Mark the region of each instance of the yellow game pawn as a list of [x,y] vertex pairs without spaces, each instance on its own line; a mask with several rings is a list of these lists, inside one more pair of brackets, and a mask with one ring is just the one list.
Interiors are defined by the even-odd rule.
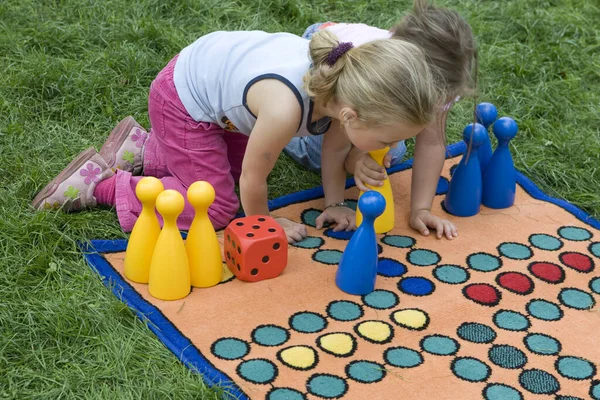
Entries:
[[[376,234],[386,233],[392,230],[395,224],[395,211],[393,193],[389,179],[387,175],[383,182],[383,186],[375,187],[368,185],[371,189],[377,191],[383,195],[386,201],[386,207],[383,213],[375,221],[374,225]],[[383,160],[385,156],[389,151],[389,147],[369,152],[372,158],[381,166],[383,166]],[[362,222],[362,215],[357,208],[356,215],[356,225],[359,226]],[[364,193],[361,190],[359,197]]]
[[126,277],[132,281],[140,283],[148,283],[150,267],[155,246],[161,230],[155,211],[155,204],[157,197],[164,189],[163,185],[159,179],[152,177],[145,177],[140,180],[136,186],[136,195],[142,204],[142,210],[134,226],[129,239],[126,252],[124,266],[124,273]]
[[183,197],[178,191],[168,189],[160,193],[156,201],[156,208],[162,216],[164,221],[163,228],[158,238],[152,259],[149,280],[149,292],[153,297],[163,300],[175,300],[180,299],[188,295],[191,289],[190,278],[190,272],[185,245],[177,226],[177,218],[184,208],[185,202]]
[[221,250],[214,228],[207,214],[209,206],[214,202],[215,196],[215,191],[212,185],[205,181],[199,181],[193,183],[189,188],[187,194],[188,201],[195,208],[195,217],[190,227],[186,241],[186,248],[190,267],[191,283],[193,287],[211,287],[221,282],[223,275],[222,257]]

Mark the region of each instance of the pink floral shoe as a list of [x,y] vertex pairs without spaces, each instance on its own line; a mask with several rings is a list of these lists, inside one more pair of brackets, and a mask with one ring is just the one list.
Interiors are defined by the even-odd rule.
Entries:
[[134,175],[140,175],[142,171],[143,161],[143,151],[144,145],[148,137],[148,133],[135,121],[133,117],[128,116],[117,124],[100,150],[100,154],[106,161],[113,172],[118,169],[130,172]]
[[33,207],[37,210],[60,209],[67,212],[75,211],[96,206],[96,200],[93,195],[96,185],[101,181],[114,175],[104,159],[98,154],[94,148],[89,148],[77,156],[63,171],[39,192],[32,202]]

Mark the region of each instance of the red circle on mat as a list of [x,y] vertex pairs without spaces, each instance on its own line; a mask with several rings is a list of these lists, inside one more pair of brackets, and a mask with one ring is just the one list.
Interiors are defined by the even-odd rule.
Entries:
[[565,278],[565,274],[563,268],[556,264],[547,262],[535,262],[530,264],[528,268],[531,273],[536,277],[541,280],[550,283],[555,284],[563,282]]
[[559,258],[561,262],[567,266],[576,270],[580,272],[587,273],[591,272],[594,268],[594,264],[592,259],[588,256],[584,254],[576,252],[566,252],[561,254],[560,254]]
[[494,306],[498,304],[501,298],[501,293],[493,286],[488,284],[482,283],[477,284],[471,284],[466,286],[463,290],[463,294],[469,299],[479,304],[489,306]]
[[501,287],[510,291],[517,294],[524,295],[529,294],[533,292],[534,286],[533,281],[526,275],[522,273],[516,272],[506,272],[498,275],[496,281]]

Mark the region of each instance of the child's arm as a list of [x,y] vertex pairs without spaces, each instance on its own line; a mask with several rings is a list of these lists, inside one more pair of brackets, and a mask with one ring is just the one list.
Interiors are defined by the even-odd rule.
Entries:
[[[351,143],[344,134],[339,123],[335,120],[323,138],[321,170],[324,193],[325,207],[341,203],[344,201],[346,174],[344,163],[351,148]],[[316,228],[321,229],[325,222],[336,223],[335,231],[348,230],[352,230],[356,229],[355,216],[355,212],[347,207],[333,206],[325,209],[321,215],[316,219]]]
[[445,148],[443,138],[443,133],[447,112],[445,112],[416,137],[411,188],[411,212],[410,225],[424,235],[429,235],[429,228],[436,229],[438,239],[445,234],[447,238],[451,239],[458,235],[457,229],[452,223],[431,214],[431,209],[441,171],[443,167],[445,158]]
[[[286,85],[276,80],[264,80],[253,85],[248,92],[247,100],[250,110],[258,117],[249,139],[242,165],[242,172],[240,178],[240,195],[243,208],[247,215],[269,215],[267,178],[274,166],[281,152],[285,146],[295,134],[301,119],[301,108],[295,96]],[[302,225],[283,218],[276,219],[285,230],[289,242],[299,241],[306,236],[306,228]]]

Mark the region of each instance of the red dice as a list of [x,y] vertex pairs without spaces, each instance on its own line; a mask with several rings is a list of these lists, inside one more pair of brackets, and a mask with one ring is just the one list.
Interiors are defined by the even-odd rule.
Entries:
[[228,267],[238,279],[251,282],[274,278],[281,274],[287,265],[288,251],[286,234],[280,225],[272,218],[268,216],[251,216],[233,220],[228,226],[225,231],[224,241],[225,259]]

